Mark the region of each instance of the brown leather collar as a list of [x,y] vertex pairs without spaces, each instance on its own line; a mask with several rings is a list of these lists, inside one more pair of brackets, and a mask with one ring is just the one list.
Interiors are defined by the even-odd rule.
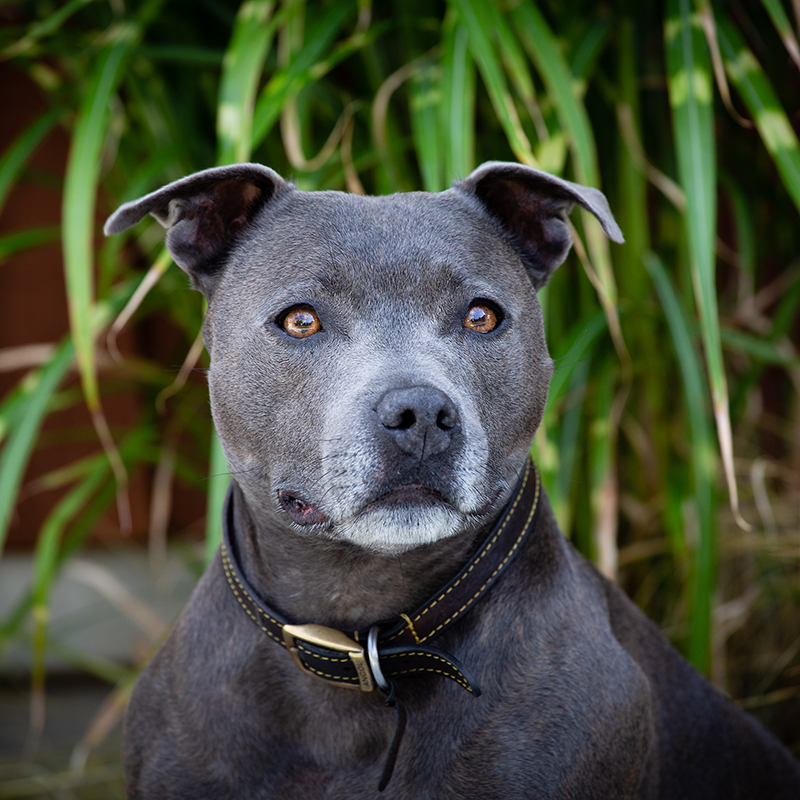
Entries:
[[372,691],[376,685],[385,690],[393,677],[422,673],[435,673],[453,680],[477,697],[481,692],[467,668],[456,658],[427,644],[462,618],[483,596],[515,558],[534,525],[540,490],[539,474],[532,463],[528,462],[509,504],[490,534],[462,570],[446,585],[413,613],[378,623],[371,628],[345,632],[315,624],[294,625],[260,598],[245,577],[240,567],[234,532],[234,495],[231,486],[226,497],[223,515],[222,563],[230,587],[245,612],[275,642],[287,648],[295,664],[304,671],[318,678],[344,687]]

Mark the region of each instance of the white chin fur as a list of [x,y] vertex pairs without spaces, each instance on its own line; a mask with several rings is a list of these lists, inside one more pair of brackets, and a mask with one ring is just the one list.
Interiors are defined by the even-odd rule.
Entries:
[[393,507],[372,509],[335,525],[333,531],[336,538],[345,540],[375,552],[390,554],[401,553],[422,545],[433,543],[457,534],[464,528],[464,518],[454,510],[438,505],[421,508],[409,507]]

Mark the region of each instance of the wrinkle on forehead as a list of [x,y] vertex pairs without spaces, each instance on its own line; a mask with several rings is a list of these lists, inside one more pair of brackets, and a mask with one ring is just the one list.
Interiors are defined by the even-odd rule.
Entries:
[[255,233],[260,258],[281,274],[294,272],[299,277],[304,273],[321,281],[327,290],[340,291],[352,287],[335,285],[340,281],[367,280],[371,277],[413,279],[417,277],[420,265],[426,267],[424,279],[429,280],[431,271],[438,273],[448,265],[452,274],[441,277],[452,278],[462,274],[461,265],[474,264],[481,256],[480,248],[474,248],[475,236],[463,233],[476,222],[465,208],[441,196],[421,194],[369,198],[325,192],[312,197],[298,193],[258,220]]

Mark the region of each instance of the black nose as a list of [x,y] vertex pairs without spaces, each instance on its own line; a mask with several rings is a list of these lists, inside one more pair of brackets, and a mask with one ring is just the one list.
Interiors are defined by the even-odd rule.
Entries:
[[390,432],[400,450],[421,460],[439,454],[449,447],[459,422],[457,410],[448,396],[434,387],[421,386],[409,388],[389,390],[381,399],[375,408],[380,425]]

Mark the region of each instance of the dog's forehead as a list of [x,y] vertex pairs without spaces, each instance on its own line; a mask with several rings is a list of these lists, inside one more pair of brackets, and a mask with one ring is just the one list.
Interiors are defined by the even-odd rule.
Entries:
[[230,266],[243,279],[245,271],[268,276],[275,285],[284,285],[312,275],[322,279],[336,291],[351,292],[359,286],[380,291],[397,283],[430,285],[431,279],[452,282],[466,281],[478,276],[491,280],[519,261],[513,251],[501,238],[488,217],[453,190],[441,193],[407,193],[376,197],[365,197],[337,192],[293,192],[265,211],[255,224],[239,255]]

